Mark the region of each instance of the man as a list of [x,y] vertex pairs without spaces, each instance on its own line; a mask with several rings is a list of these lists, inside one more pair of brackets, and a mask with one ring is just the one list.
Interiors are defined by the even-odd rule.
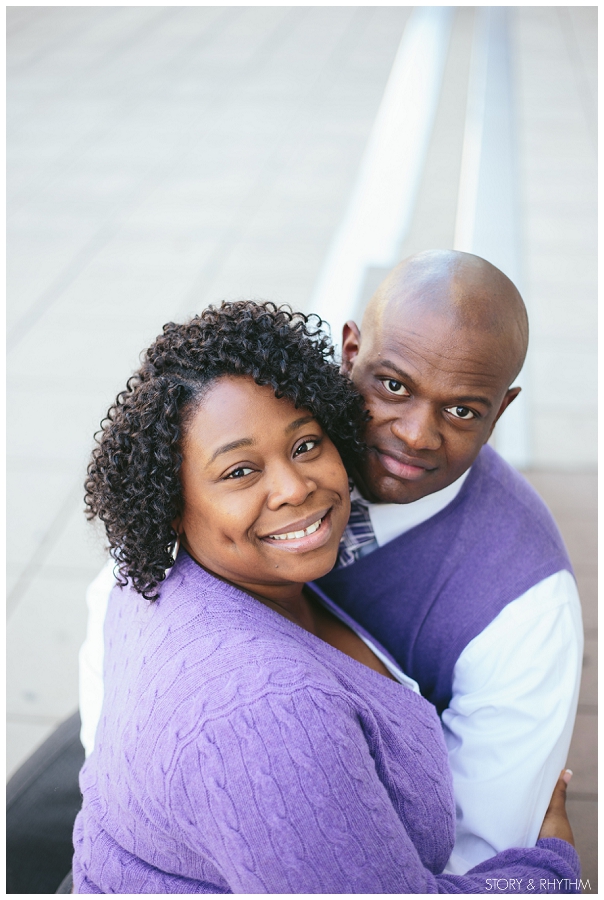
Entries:
[[457,840],[447,870],[459,874],[506,847],[534,845],[557,776],[566,760],[577,705],[582,655],[581,611],[571,566],[554,521],[531,487],[486,444],[499,417],[521,390],[513,385],[526,356],[528,333],[526,310],[517,289],[503,273],[479,257],[451,251],[427,251],[404,261],[388,276],[366,308],[361,330],[351,321],[343,329],[342,365],[364,396],[371,418],[366,435],[368,450],[363,469],[356,474],[353,508],[336,569],[319,581],[325,591],[382,642],[440,711],[453,774],[457,809]]
[[[450,251],[428,251],[405,261],[390,274],[368,305],[360,331],[352,321],[344,327],[342,366],[364,395],[371,416],[366,435],[368,453],[362,470],[356,473],[352,512],[335,571],[321,579],[321,587],[376,636],[440,711],[454,777],[458,822],[456,847],[446,870],[460,874],[505,847],[534,844],[556,780],[566,758],[577,704],[582,645],[580,607],[571,568],[559,534],[547,510],[526,482],[485,445],[499,417],[521,390],[512,386],[526,354],[528,328],[525,307],[515,287],[499,270],[477,257]],[[89,589],[89,633],[81,655],[82,741],[90,753],[102,700],[102,620],[113,578],[109,564]]]

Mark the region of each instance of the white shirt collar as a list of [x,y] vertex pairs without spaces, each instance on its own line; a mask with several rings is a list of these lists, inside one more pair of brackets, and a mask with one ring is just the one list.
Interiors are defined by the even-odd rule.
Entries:
[[439,491],[435,492],[417,500],[406,504],[386,503],[371,503],[363,498],[355,486],[350,499],[361,500],[367,507],[377,543],[380,547],[435,515],[455,499],[470,471],[468,468],[456,481]]

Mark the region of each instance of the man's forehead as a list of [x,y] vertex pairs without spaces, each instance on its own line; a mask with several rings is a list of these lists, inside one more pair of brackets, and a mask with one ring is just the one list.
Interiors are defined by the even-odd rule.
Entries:
[[427,315],[423,320],[404,323],[400,321],[395,323],[384,320],[379,327],[370,330],[369,338],[363,349],[364,363],[373,369],[389,364],[390,368],[399,369],[405,374],[413,378],[425,377],[429,373],[441,377],[445,376],[469,386],[483,385],[499,388],[506,379],[509,363],[503,345],[494,335],[467,328],[457,328],[438,317],[432,322]]
[[374,318],[367,329],[365,322],[362,334],[362,342],[366,342],[374,353],[382,353],[386,350],[394,351],[417,352],[425,351],[448,358],[460,358],[470,355],[480,359],[504,343],[496,333],[475,326],[452,315],[448,315],[428,309],[406,307],[402,310],[397,310],[391,305],[384,309],[381,315]]

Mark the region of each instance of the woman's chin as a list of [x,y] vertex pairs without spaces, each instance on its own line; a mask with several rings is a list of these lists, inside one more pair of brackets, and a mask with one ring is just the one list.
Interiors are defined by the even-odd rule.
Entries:
[[308,572],[302,580],[305,582],[309,582],[317,580],[330,572],[334,567],[336,563],[338,555],[339,543],[338,546],[322,559],[317,561],[311,569],[310,565]]
[[276,581],[289,582],[293,584],[301,584],[316,580],[330,572],[335,565],[338,554],[339,545],[325,547],[302,556],[297,556],[286,558],[274,564],[270,571],[269,579],[272,583]]

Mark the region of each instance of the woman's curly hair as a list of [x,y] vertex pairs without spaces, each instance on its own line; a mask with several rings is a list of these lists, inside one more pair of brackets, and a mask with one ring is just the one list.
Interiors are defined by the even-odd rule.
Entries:
[[251,376],[258,385],[270,385],[278,398],[284,397],[313,414],[339,450],[349,473],[364,450],[361,436],[367,416],[361,396],[335,365],[333,346],[318,316],[292,312],[288,306],[277,307],[274,303],[242,300],[210,307],[184,324],[168,323],[144,356],[140,369],[128,380],[126,389],[120,393],[102,423],[87,471],[85,503],[89,520],[96,516],[104,523],[112,556],[118,563],[120,584],[129,579],[136,590],[151,601],[158,596],[156,589],[173,563],[172,554],[176,537],[170,523],[182,512],[183,502],[179,473],[182,459],[181,440],[187,421],[211,383],[223,375]]

